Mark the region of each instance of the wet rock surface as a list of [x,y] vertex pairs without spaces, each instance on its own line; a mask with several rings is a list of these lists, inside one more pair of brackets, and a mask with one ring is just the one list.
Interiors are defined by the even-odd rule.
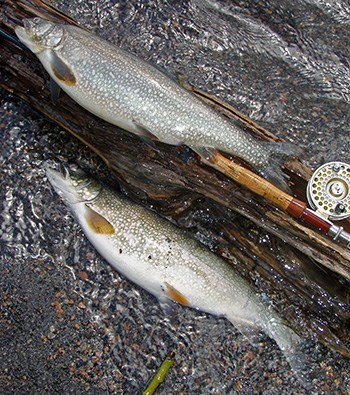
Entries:
[[[53,124],[45,120],[16,98],[1,91],[1,154],[0,203],[1,211],[0,240],[0,387],[3,394],[53,393],[126,394],[140,393],[163,359],[174,349],[177,361],[158,393],[269,394],[311,393],[301,387],[275,344],[264,337],[255,348],[225,320],[176,306],[172,315],[165,314],[155,299],[114,272],[98,255],[87,241],[58,196],[53,193],[46,180],[43,167],[45,161],[59,159],[73,161],[103,177],[107,175],[99,159]],[[57,6],[110,40],[174,72],[180,70],[191,78],[191,82],[222,97],[278,135],[306,147],[308,164],[315,165],[334,159],[348,161],[349,89],[349,56],[346,38],[349,32],[349,12],[346,3],[336,2],[332,7],[323,2],[274,3],[194,1],[187,4],[162,2],[130,2],[126,4],[110,1],[56,1]],[[349,361],[317,344],[310,343],[310,349],[319,359],[319,375],[315,380],[315,393],[348,394],[350,389],[348,374]],[[197,235],[204,241],[206,235]]]

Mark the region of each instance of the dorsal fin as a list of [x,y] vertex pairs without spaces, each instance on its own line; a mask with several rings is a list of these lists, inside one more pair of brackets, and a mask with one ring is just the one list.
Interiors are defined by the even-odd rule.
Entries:
[[110,235],[115,234],[115,230],[112,224],[101,215],[95,211],[90,207],[86,205],[86,212],[85,217],[86,221],[89,226],[95,233],[100,234],[106,234]]
[[68,85],[72,86],[76,84],[76,78],[72,70],[69,65],[67,65],[64,61],[59,58],[57,54],[53,51],[51,51],[51,60],[50,58],[51,63],[51,67],[53,72],[57,79],[58,79],[67,85]]

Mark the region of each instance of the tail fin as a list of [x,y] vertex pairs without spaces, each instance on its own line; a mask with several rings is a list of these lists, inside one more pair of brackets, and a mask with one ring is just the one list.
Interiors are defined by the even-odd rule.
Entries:
[[280,319],[273,310],[266,310],[262,309],[260,317],[261,319],[259,326],[256,322],[249,320],[245,320],[235,315],[228,315],[226,316],[231,322],[242,334],[246,336],[252,345],[256,345],[261,339],[262,332],[274,339],[277,344],[285,356],[291,368],[305,389],[311,389],[313,379],[317,377],[317,371],[315,357],[310,355],[312,351],[307,341],[305,341],[286,325]]
[[293,143],[287,142],[265,142],[264,144],[269,151],[270,155],[269,156],[268,163],[261,168],[257,169],[262,176],[276,186],[286,192],[291,193],[287,183],[288,177],[283,173],[282,168],[287,159],[292,157],[296,157],[300,155],[302,151],[300,148],[296,147]]
[[[254,164],[254,166],[261,176],[283,191],[290,193],[290,191],[287,183],[288,177],[282,172],[282,167],[287,158],[300,155],[301,151],[293,143],[281,142],[271,142],[261,141],[261,149],[267,152],[265,160],[260,165]],[[191,146],[191,149],[201,156],[202,160],[221,171],[223,170],[216,159],[219,151],[214,148],[208,147]]]
[[311,389],[313,378],[317,377],[316,364],[313,357],[308,355],[308,350],[311,350],[308,346],[308,341],[304,340],[299,336],[290,328],[284,324],[279,319],[272,318],[269,322],[268,327],[266,331],[269,336],[274,339],[289,363],[293,371],[306,389]]

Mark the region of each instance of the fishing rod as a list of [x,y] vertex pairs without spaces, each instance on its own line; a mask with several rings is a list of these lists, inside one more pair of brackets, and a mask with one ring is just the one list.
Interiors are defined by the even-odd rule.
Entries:
[[[312,210],[308,208],[306,203],[297,199],[276,187],[263,178],[223,156],[215,150],[208,149],[204,159],[212,166],[216,168],[241,185],[253,192],[267,199],[296,218],[303,219],[332,237],[344,243],[349,247],[350,241],[350,234],[344,231],[343,227],[334,225],[331,221],[344,219],[350,217],[350,165],[340,162],[330,162],[322,166],[315,171],[307,186],[307,198]],[[180,83],[186,89],[192,92],[198,97],[218,109],[229,117],[237,120],[255,131],[258,135],[272,137],[273,135],[227,103],[189,84],[185,76],[181,76]]]
[[[332,223],[331,220],[343,219],[350,216],[350,196],[349,192],[350,180],[350,166],[341,162],[332,162],[322,166],[315,172],[308,185],[307,195],[310,204],[313,210],[308,208],[306,203],[299,200],[281,190],[263,178],[243,167],[233,162],[216,152],[217,153],[208,156],[207,161],[238,183],[244,186],[253,192],[267,199],[277,206],[298,219],[302,219],[315,226],[334,239],[346,244],[348,247],[350,244],[350,234],[345,231],[342,226],[337,226]],[[20,47],[27,49],[17,38],[0,29],[0,36],[11,41]]]
[[350,165],[342,162],[330,162],[322,166],[315,171],[308,184],[307,191],[307,195],[309,203],[312,209],[308,208],[306,203],[296,198],[281,190],[263,178],[242,166],[228,159],[219,153],[208,157],[207,160],[218,169],[238,183],[256,194],[265,198],[271,202],[276,206],[287,212],[296,218],[304,220],[310,224],[320,229],[335,240],[350,246],[350,234],[344,230],[342,226],[335,225],[331,220],[339,220],[344,219],[350,216]]
[[16,45],[22,49],[27,50],[29,49],[23,44],[14,36],[8,33],[2,29],[0,27],[0,38],[2,38],[8,40]]

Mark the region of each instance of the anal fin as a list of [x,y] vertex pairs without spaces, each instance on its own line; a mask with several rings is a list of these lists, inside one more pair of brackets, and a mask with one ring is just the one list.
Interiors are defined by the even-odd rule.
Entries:
[[240,333],[241,332],[243,336],[245,336],[251,345],[256,347],[262,339],[264,336],[263,332],[256,327],[248,324],[243,323],[239,321],[229,320],[232,322],[236,329],[238,329]]
[[142,125],[138,123],[134,122],[135,128],[135,132],[140,138],[144,143],[154,150],[158,150],[154,142],[155,141],[159,141],[159,139],[151,132],[145,127]]
[[204,162],[211,164],[211,165],[216,162],[215,158],[218,153],[219,153],[215,148],[209,147],[191,147],[193,146],[189,147],[198,154]]

